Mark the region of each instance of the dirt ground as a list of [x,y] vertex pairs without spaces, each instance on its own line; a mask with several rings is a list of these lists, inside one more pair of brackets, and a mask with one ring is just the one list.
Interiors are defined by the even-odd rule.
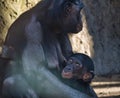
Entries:
[[91,84],[97,94],[99,98],[120,98],[120,74],[115,74],[117,75],[105,76],[96,76],[93,81],[92,84]]

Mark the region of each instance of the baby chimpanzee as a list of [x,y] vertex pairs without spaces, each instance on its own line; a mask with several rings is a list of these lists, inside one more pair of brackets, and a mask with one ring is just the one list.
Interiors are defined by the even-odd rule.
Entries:
[[74,54],[68,58],[68,59],[65,63],[64,65],[66,66],[63,68],[62,69],[62,76],[64,83],[68,84],[73,88],[77,88],[75,89],[80,90],[85,93],[87,92],[88,95],[94,96],[94,98],[98,98],[96,94],[94,92],[91,86],[90,85],[91,82],[94,77],[94,65],[92,59],[88,56],[84,54],[80,53],[76,53]]
[[66,66],[63,68],[62,73],[62,77],[68,79],[73,79],[71,78],[75,79],[79,79],[86,83],[90,83],[94,77],[94,65],[92,59],[88,56],[84,54],[80,53],[76,53],[71,56],[70,57],[66,62]]

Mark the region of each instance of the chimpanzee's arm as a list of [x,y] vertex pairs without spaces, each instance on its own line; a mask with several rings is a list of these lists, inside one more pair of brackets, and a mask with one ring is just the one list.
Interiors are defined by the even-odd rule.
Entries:
[[41,45],[37,45],[30,43],[28,43],[28,44],[25,51],[24,52],[22,57],[22,61],[24,69],[24,72],[26,77],[30,83],[40,95],[42,95],[46,98],[75,98],[90,98],[90,97],[76,90],[75,90],[64,84],[59,80],[58,81],[57,77],[48,70],[44,64],[45,64],[45,62],[44,53]]
[[68,34],[60,34],[58,37],[61,47],[63,53],[66,58],[70,57],[73,53],[71,44],[69,39]]

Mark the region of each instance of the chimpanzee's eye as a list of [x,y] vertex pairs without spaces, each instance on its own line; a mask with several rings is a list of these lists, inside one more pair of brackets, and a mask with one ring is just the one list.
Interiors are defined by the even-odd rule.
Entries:
[[79,66],[81,64],[77,63],[76,62],[76,66]]
[[76,62],[75,65],[75,66],[79,68],[80,66],[80,64]]
[[82,68],[82,65],[77,62],[76,63],[76,67],[81,68]]

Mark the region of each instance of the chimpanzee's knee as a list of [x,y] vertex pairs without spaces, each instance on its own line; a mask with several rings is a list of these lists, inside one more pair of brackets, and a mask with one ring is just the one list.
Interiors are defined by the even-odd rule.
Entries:
[[4,97],[5,98],[39,98],[32,88],[28,85],[24,78],[20,75],[16,75],[9,77],[4,80],[3,84],[2,93]]

